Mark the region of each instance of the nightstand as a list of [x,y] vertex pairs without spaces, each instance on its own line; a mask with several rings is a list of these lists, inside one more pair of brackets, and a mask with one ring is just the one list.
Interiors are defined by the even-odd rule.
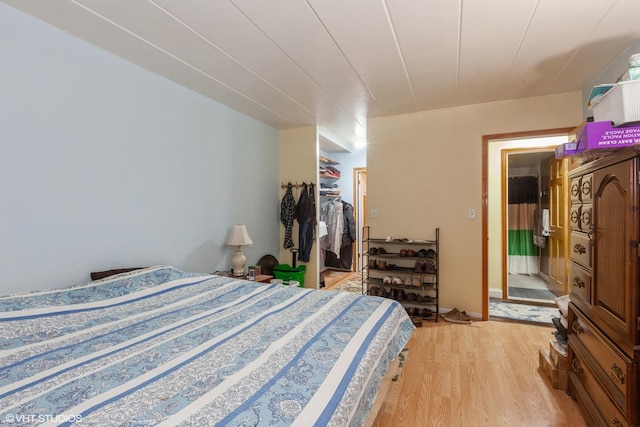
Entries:
[[[250,280],[247,275],[239,276],[233,276],[232,272],[230,271],[217,271],[211,274],[213,274],[228,277],[232,277],[245,280]],[[271,279],[275,278],[274,277],[273,275],[257,275],[252,281],[263,283],[270,283]]]
[[256,282],[265,283],[270,283],[271,281],[274,277],[273,275],[259,275],[254,278],[255,283]]

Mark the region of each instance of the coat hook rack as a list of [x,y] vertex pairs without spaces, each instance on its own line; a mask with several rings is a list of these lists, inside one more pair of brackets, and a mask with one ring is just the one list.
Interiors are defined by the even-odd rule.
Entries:
[[[286,184],[281,182],[281,189],[287,188],[289,184],[293,188],[299,188],[305,185],[305,182],[299,184],[296,180],[294,184],[290,182]],[[311,181],[310,183],[306,183],[307,186],[308,185],[313,185],[313,183]]]

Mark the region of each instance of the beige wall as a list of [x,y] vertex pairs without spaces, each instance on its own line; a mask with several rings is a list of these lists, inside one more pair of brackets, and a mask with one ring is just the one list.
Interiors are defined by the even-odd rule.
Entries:
[[[279,144],[280,183],[295,182],[300,183],[304,182],[317,184],[318,174],[318,136],[316,126],[300,128],[279,131]],[[305,275],[305,287],[312,288],[317,288],[318,282],[318,248],[316,240],[313,245],[309,263],[297,263],[307,265],[307,271]],[[279,222],[280,234],[278,259],[280,263],[292,265],[292,254],[289,249],[283,249],[284,231],[284,226]],[[294,225],[292,237],[295,244],[298,248],[298,224],[294,220]],[[300,193],[294,189],[294,196],[297,202]],[[285,189],[280,190],[280,199],[285,195]]]
[[[556,95],[504,101],[387,117],[368,119],[367,173],[368,209],[377,209],[377,219],[367,218],[373,236],[382,237],[433,238],[435,227],[440,227],[441,239],[440,272],[441,270],[441,308],[456,308],[478,314],[482,313],[482,181],[482,136],[487,135],[577,126],[582,120],[581,91]],[[467,219],[468,208],[476,209],[476,220]],[[499,211],[488,215],[500,215]]]

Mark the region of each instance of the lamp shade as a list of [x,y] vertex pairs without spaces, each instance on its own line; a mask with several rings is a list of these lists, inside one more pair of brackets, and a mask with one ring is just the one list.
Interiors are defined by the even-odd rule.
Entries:
[[231,246],[241,246],[252,245],[253,242],[248,234],[247,230],[245,225],[233,225],[228,237],[226,241],[226,245]]

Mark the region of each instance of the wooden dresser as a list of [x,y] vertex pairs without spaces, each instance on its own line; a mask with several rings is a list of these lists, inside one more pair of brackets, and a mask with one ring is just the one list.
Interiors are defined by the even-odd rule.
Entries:
[[589,424],[597,426],[640,426],[640,281],[638,264],[640,233],[640,177],[640,148],[631,147],[616,151],[590,163],[578,167],[569,172],[571,199],[571,256],[568,352],[569,365],[568,392],[577,400]]

